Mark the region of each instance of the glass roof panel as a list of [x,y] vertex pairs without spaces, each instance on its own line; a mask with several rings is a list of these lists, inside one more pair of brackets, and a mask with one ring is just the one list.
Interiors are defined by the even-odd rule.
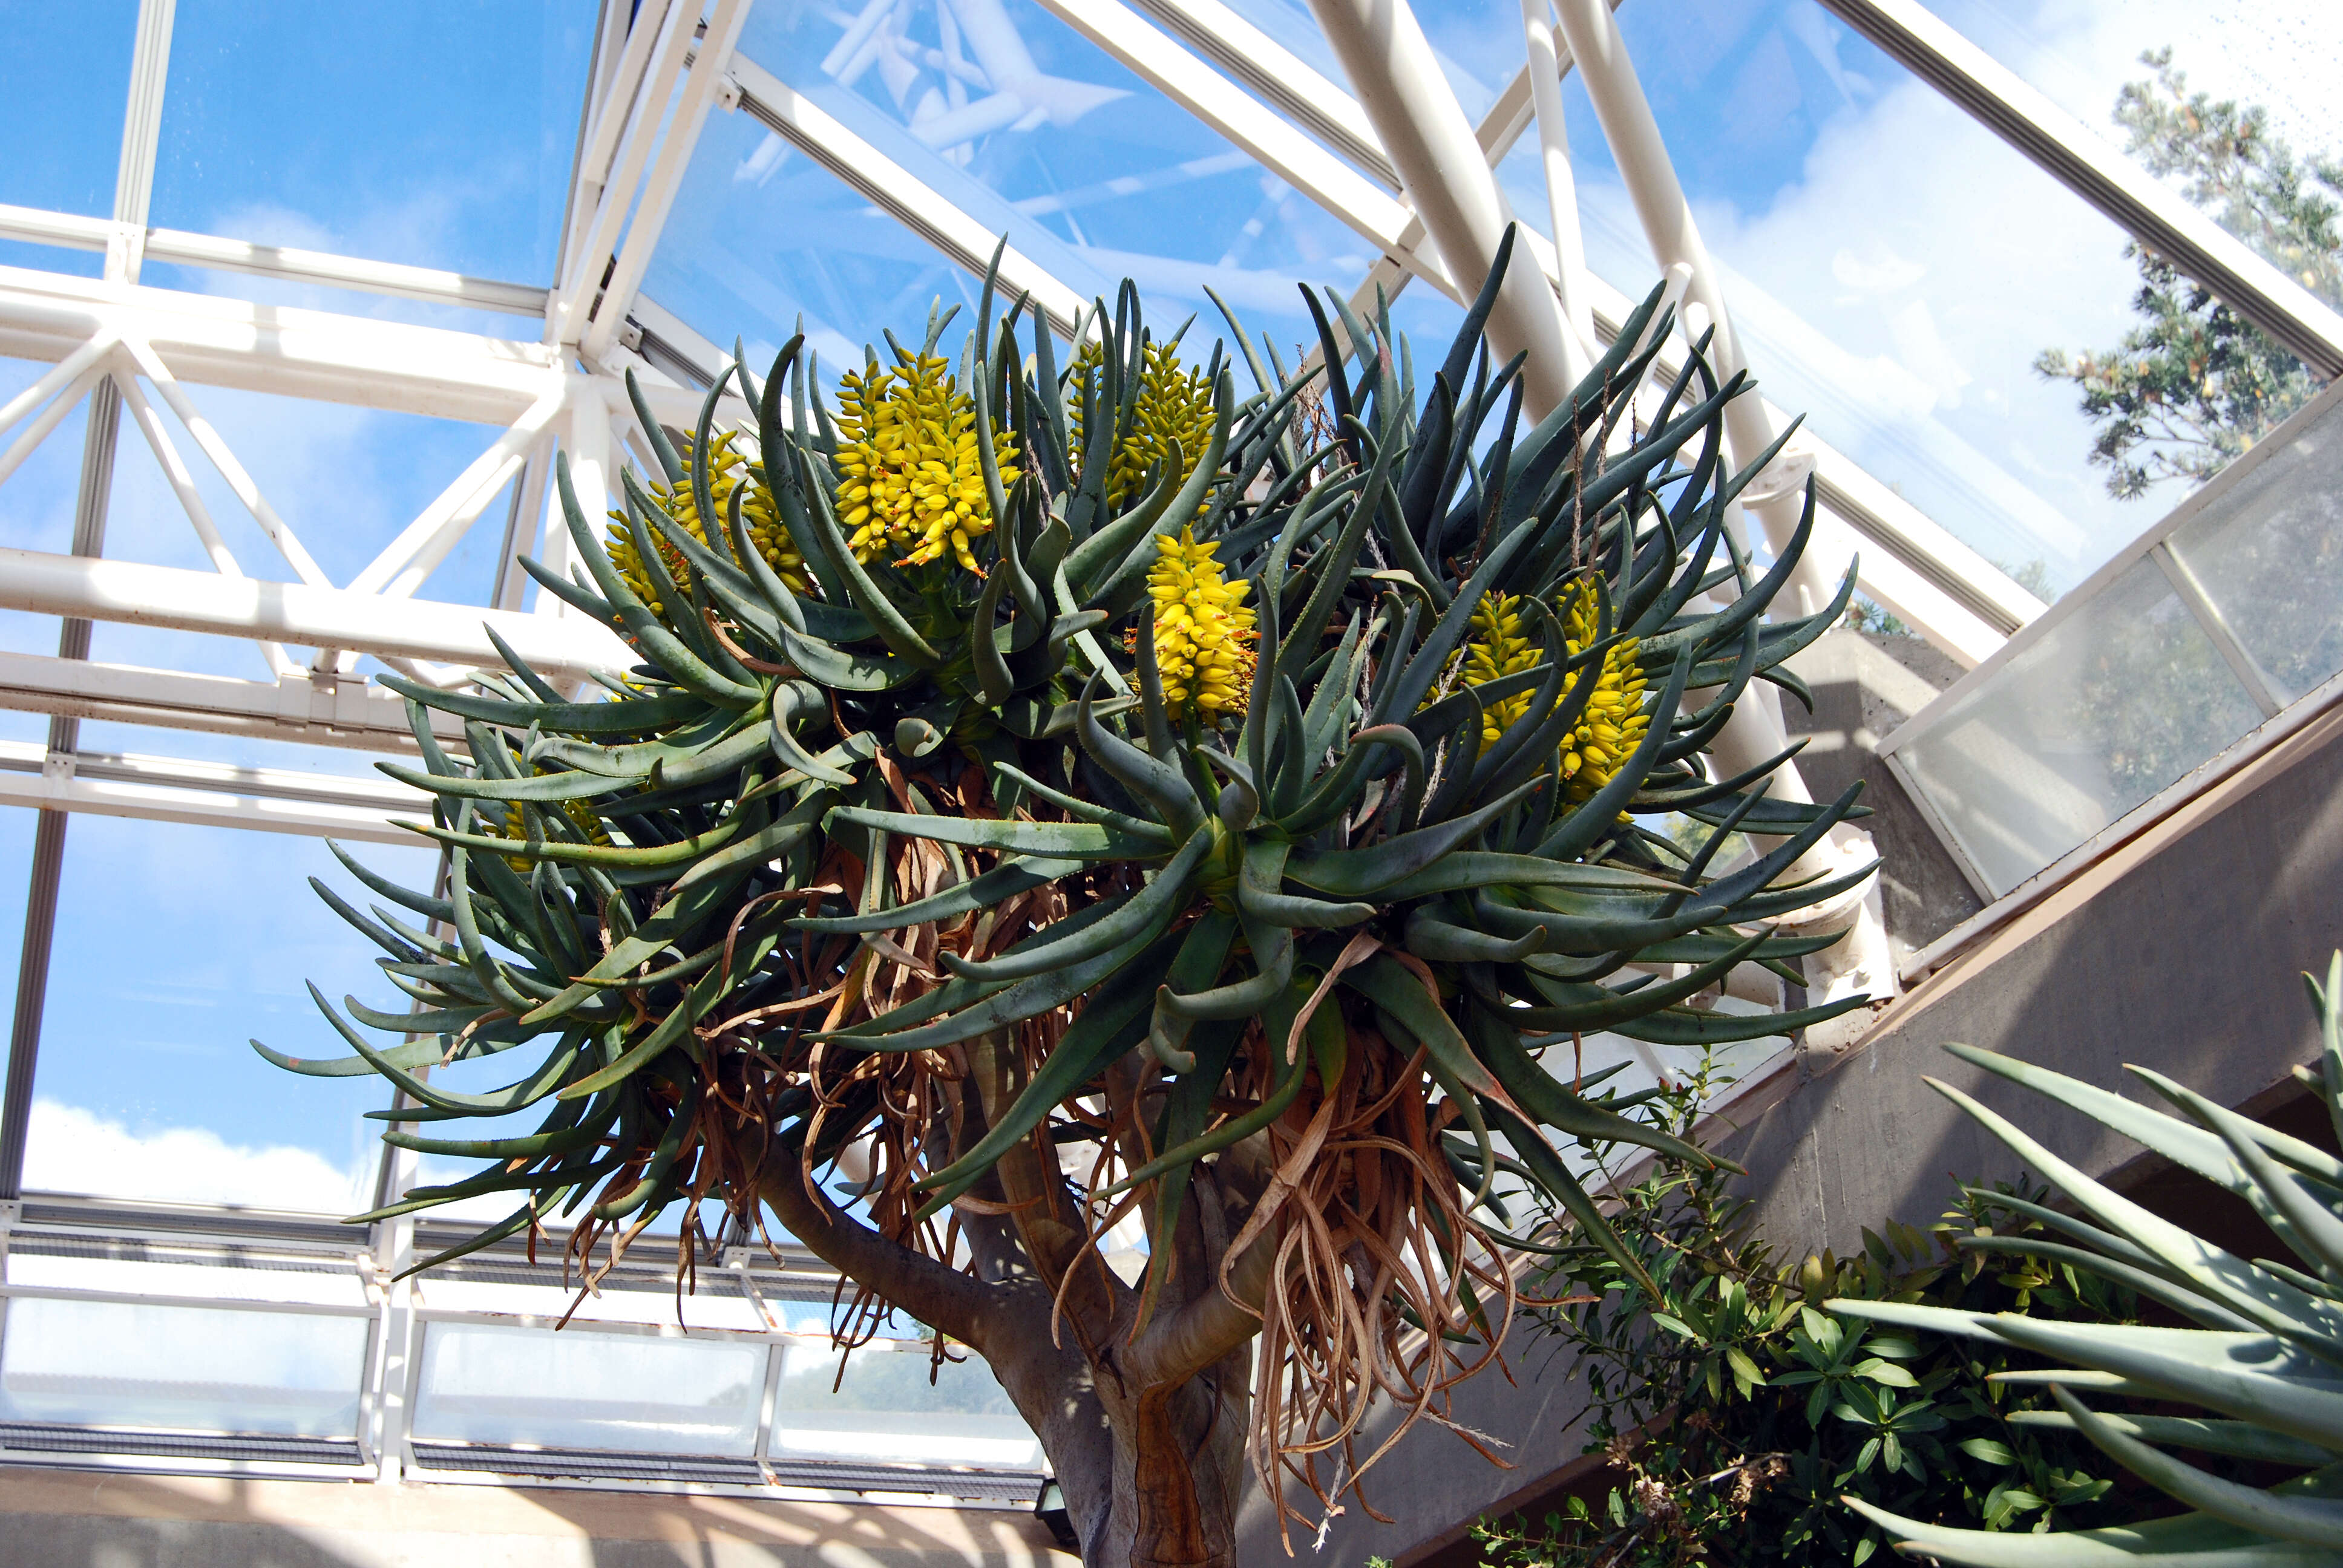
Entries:
[[[1269,331],[1282,345],[1309,336],[1296,280],[1350,288],[1374,258],[1363,241],[1041,8],[1023,1],[950,6],[917,0],[884,14],[870,45],[845,50],[852,13],[784,3],[752,12],[740,48],[757,61],[1080,293],[1110,297],[1123,276],[1138,279],[1152,321],[1167,333],[1194,310],[1204,343],[1223,330],[1203,288],[1220,291],[1255,334]],[[726,233],[766,228],[799,246],[809,237],[802,223],[760,183],[803,156],[712,120],[661,251],[732,245]],[[780,275],[768,256],[741,255],[757,276]],[[693,321],[719,343],[731,340],[728,323]],[[692,312],[653,286],[647,290],[690,319]]]
[[337,12],[322,26],[317,8],[283,0],[181,0],[176,11],[153,197],[156,226],[527,282],[549,281],[572,165],[598,8],[588,0],[448,0]]
[[[2169,50],[2168,66],[2185,84],[2185,93],[2262,112],[2271,156],[2302,161],[2343,159],[2343,135],[2333,112],[2333,85],[2343,78],[2343,10],[2328,0],[2127,0],[2121,5],[2066,0],[1930,0],[1930,8],[2046,96],[2184,193],[2190,194],[2190,177],[2134,145],[2134,123],[2116,112],[2127,88],[2136,88],[2135,107],[2155,103],[2170,112],[2180,106],[2146,55]],[[2292,259],[2249,212],[2216,200],[2207,209],[2240,237],[2293,272]],[[2305,281],[2343,308],[2343,284],[2331,266]],[[2168,126],[2159,143],[2167,153],[2185,150]],[[2324,193],[2331,203],[2343,193],[2329,184]]]
[[[0,203],[98,217],[112,216],[138,5],[136,0],[92,0],[80,5],[11,5],[7,18],[7,48],[0,53],[0,97],[19,131],[0,166]],[[54,264],[0,253],[0,263],[46,266]]]
[[[1668,7],[1627,4],[1618,16],[1764,393],[1976,550],[2049,597],[2073,585],[2179,497],[2167,486],[2152,507],[2117,502],[2088,459],[2094,432],[2070,386],[2046,381],[2033,367],[2045,349],[2114,345],[2127,329],[2137,278],[2119,229],[1809,0],[1739,0],[1705,8],[1702,27],[1685,28]],[[1633,297],[1657,281],[1649,246],[1576,75],[1564,92],[1590,267]],[[1550,226],[1534,135],[1520,143],[1500,170],[1517,213],[1543,231]],[[1513,7],[1478,0],[1490,18]]]
[[[305,882],[311,873],[346,880],[322,840],[279,834],[86,815],[74,818],[67,837],[25,1173],[27,1189],[179,1201],[215,1201],[340,1213],[370,1198],[380,1126],[361,1117],[388,1099],[378,1079],[297,1077],[254,1054],[247,1035],[299,1057],[339,1057],[349,1053],[313,1006],[302,981],[313,978],[333,997],[353,989],[373,1007],[404,1011],[406,1001],[373,968],[371,945],[314,902]],[[411,885],[427,885],[433,862],[428,852],[369,846],[368,862]],[[219,898],[196,892],[230,888],[264,890],[261,897]]]

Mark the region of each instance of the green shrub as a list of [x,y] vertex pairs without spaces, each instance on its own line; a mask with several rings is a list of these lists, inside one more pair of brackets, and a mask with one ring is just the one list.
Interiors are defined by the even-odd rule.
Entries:
[[[1597,1495],[1577,1494],[1541,1520],[1483,1520],[1473,1531],[1485,1562],[1511,1568],[1654,1568],[1665,1564],[1862,1564],[1884,1543],[1880,1532],[1838,1505],[1849,1494],[1906,1517],[2001,1532],[2091,1526],[2110,1516],[2110,1466],[2075,1433],[2011,1423],[2013,1412],[2048,1406],[2041,1391],[1986,1382],[2007,1362],[2006,1352],[1971,1342],[1914,1338],[1817,1310],[1832,1297],[1926,1304],[1977,1312],[2038,1312],[2087,1322],[2134,1322],[2132,1292],[2063,1264],[1956,1246],[1964,1238],[2033,1236],[2042,1224],[2008,1205],[2041,1200],[2031,1186],[1964,1187],[1940,1221],[1927,1230],[1888,1221],[1854,1257],[1810,1256],[1794,1266],[1755,1226],[1752,1203],[1730,1192],[1731,1171],[1664,1166],[1625,1190],[1615,1229],[1639,1251],[1656,1297],[1591,1249],[1564,1247],[1550,1259],[1539,1320],[1556,1355],[1574,1355],[1593,1405],[1586,1452],[1609,1456]],[[1707,1079],[1650,1098],[1636,1112],[1687,1135]]]

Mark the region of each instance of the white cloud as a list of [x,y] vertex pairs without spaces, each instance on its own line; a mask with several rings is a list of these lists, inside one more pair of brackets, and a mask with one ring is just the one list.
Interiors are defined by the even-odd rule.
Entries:
[[44,1099],[33,1104],[27,1144],[25,1186],[33,1191],[176,1201],[232,1204],[275,1210],[343,1214],[363,1209],[370,1196],[372,1170],[345,1171],[313,1151],[292,1146],[247,1147],[230,1144],[213,1132],[199,1128],[167,1128],[138,1132],[79,1108]]

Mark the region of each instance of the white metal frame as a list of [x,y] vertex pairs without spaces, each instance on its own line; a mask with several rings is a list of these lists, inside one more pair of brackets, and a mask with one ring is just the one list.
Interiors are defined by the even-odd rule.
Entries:
[[[717,356],[639,292],[709,114],[746,111],[965,268],[981,270],[998,237],[918,176],[736,50],[749,0],[605,0],[555,276],[543,286],[154,227],[147,221],[175,0],[141,0],[115,208],[106,220],[0,206],[0,237],[104,253],[102,279],[0,267],[0,353],[50,365],[35,387],[0,407],[0,482],[85,404],[92,411],[74,555],[0,551],[0,607],[65,618],[59,658],[0,653],[0,706],[52,716],[49,745],[0,747],[0,802],[41,807],[48,847],[28,910],[27,966],[45,885],[52,900],[64,812],[84,810],[408,843],[386,819],[417,801],[384,783],[82,750],[75,726],[85,718],[388,751],[412,747],[404,705],[356,678],[362,653],[436,682],[492,658],[488,623],[552,677],[572,680],[632,661],[622,644],[547,595],[527,614],[519,553],[568,570],[570,540],[548,492],[554,452],[565,453],[582,498],[598,511],[634,417],[616,375],[633,364],[661,422],[689,426],[700,397],[638,350],[646,326],[709,378]],[[1530,286],[1508,303],[1518,327],[1567,365],[1614,335],[1630,304],[1584,270],[1556,87],[1585,50],[1598,102],[1634,85],[1604,0],[1523,0],[1524,62],[1478,127],[1464,125],[1427,57],[1353,59],[1367,102],[1285,50],[1220,0],[1041,0],[1052,13],[1366,241],[1380,257],[1353,297],[1364,305],[1420,277],[1453,299],[1482,264],[1504,205],[1443,213],[1534,126],[1559,247],[1524,234],[1553,299]],[[2322,371],[2343,370],[2343,321],[1909,0],[1825,0],[1834,12]],[[234,387],[476,422],[482,452],[349,583],[331,582],[202,410],[206,387]],[[1809,558],[1827,577],[1865,546],[1862,586],[1964,664],[1989,668],[2043,606],[1818,437],[1803,432],[1783,480],[1811,469],[1825,512]],[[138,280],[146,258],[540,320],[529,342],[143,286]],[[186,572],[102,557],[116,398],[154,454],[214,569]],[[957,83],[1017,76],[1011,87],[1079,86],[1038,75],[990,0],[954,0],[940,65],[955,80],[952,126],[1039,112],[1007,86],[972,101]],[[88,623],[101,618],[255,641],[266,678],[244,679],[88,662]],[[1683,205],[1656,140],[1610,116],[1605,133],[1644,154],[1630,182],[1653,208],[1656,259],[1719,328],[1730,328],[1696,236],[1670,227]],[[422,598],[429,576],[508,488],[491,605],[455,606]],[[224,479],[295,580],[262,581],[230,549],[196,483],[197,455]],[[1001,276],[1070,333],[1089,302],[1041,261],[1010,249]],[[387,1306],[377,1365],[410,1378],[417,1307]],[[868,0],[841,51],[867,60],[891,0]],[[1781,410],[1751,402],[1734,437],[1742,448],[1781,427]],[[376,1409],[377,1453],[404,1441],[396,1400]],[[376,1261],[404,1261],[412,1227],[383,1229]],[[2300,704],[2238,744],[2263,745],[2293,722]],[[1399,1],[1384,21],[1421,43]],[[2239,668],[2268,713],[2273,694]]]
[[[774,1451],[777,1388],[783,1355],[791,1346],[831,1352],[830,1335],[776,1327],[751,1330],[592,1317],[570,1319],[570,1333],[755,1343],[767,1348],[751,1462],[764,1477],[762,1483],[534,1476],[494,1470],[469,1472],[419,1467],[415,1462],[409,1418],[420,1391],[426,1338],[432,1325],[482,1326],[557,1332],[564,1314],[435,1307],[418,1298],[411,1281],[393,1281],[391,1275],[412,1261],[412,1220],[377,1227],[385,1235],[378,1248],[296,1249],[277,1261],[311,1271],[327,1260],[349,1270],[365,1297],[364,1303],[297,1301],[0,1282],[0,1355],[5,1355],[9,1302],[47,1301],[234,1312],[263,1316],[367,1321],[371,1326],[358,1388],[358,1415],[352,1437],[360,1456],[358,1464],[76,1451],[70,1459],[77,1466],[146,1472],[216,1473],[505,1486],[543,1484],[621,1491],[678,1492],[796,1501],[866,1502],[976,1510],[1023,1509],[1030,1503],[904,1491],[816,1487],[778,1479],[773,1467],[793,1460]],[[179,1206],[173,1229],[152,1235],[168,1246],[234,1245],[247,1254],[264,1277],[275,1249],[235,1230],[206,1234],[204,1208]],[[763,1302],[749,1249],[738,1249],[719,1272],[736,1282],[769,1324],[776,1322]],[[14,1211],[23,1205],[0,1203],[0,1258],[15,1233],[55,1229],[25,1226]],[[0,1464],[56,1462],[62,1456],[49,1450],[0,1446]],[[925,1343],[880,1339],[858,1354],[927,1353]],[[98,1205],[91,1213],[106,1236],[129,1240],[112,1205]],[[49,1207],[76,1207],[71,1197],[35,1193],[31,1201]],[[186,1433],[234,1442],[234,1433]],[[1023,1470],[988,1473],[1021,1479]],[[983,1473],[983,1466],[953,1465]]]
[[[2343,676],[2288,702],[2207,596],[2187,562],[2171,548],[2171,538],[2208,510],[2214,510],[2304,429],[2343,410],[2343,381],[2338,381],[2116,554],[1988,659],[1969,671],[1879,743],[1876,753],[1887,763],[1987,909],[1906,962],[1916,973],[1938,966],[1978,935],[2048,894],[2089,865],[2343,701]],[[1935,810],[1928,793],[1900,758],[1911,746],[1961,716],[1969,699],[2030,648],[2087,608],[2145,560],[2152,562],[2262,715],[2262,721],[2213,757],[2012,889],[1996,891],[1986,879],[1959,829]]]

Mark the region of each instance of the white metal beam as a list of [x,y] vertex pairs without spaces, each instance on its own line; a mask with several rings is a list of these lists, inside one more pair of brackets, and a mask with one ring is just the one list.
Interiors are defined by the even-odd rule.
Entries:
[[[542,316],[549,290],[540,287],[471,276],[448,271],[165,228],[150,227],[144,231],[143,251],[146,259],[529,317]],[[102,253],[118,236],[118,226],[104,219],[0,204],[0,237]]]
[[[1184,46],[1118,0],[1040,0],[1042,5],[1113,58],[1147,81],[1384,253],[1408,258],[1419,270],[1432,266],[1433,258],[1411,250],[1403,243],[1412,216],[1407,206],[1232,83]],[[1425,272],[1426,278],[1453,296],[1457,289],[1443,269]]]
[[[1501,242],[1510,214],[1483,151],[1409,6],[1398,0],[1312,0],[1312,7],[1365,108],[1453,283],[1476,292]],[[1585,358],[1564,346],[1562,319],[1551,286],[1531,268],[1508,268],[1488,319],[1488,337],[1500,357],[1527,354],[1522,374],[1526,407],[1536,418],[1564,403],[1576,379],[1572,370]]]
[[[689,0],[655,0],[637,12],[633,30],[649,37],[647,63],[628,101],[612,97],[603,108],[615,140],[608,167],[590,214],[584,214],[579,243],[569,251],[548,313],[548,341],[575,345],[584,334],[596,300],[613,266],[626,220],[691,46],[699,8]],[[604,136],[599,126],[593,138],[598,146]]]
[[22,742],[0,742],[0,805],[347,839],[416,847],[428,842],[413,832],[390,825],[392,815],[428,819],[430,797],[384,779],[341,779],[317,773],[124,754],[74,753],[65,768],[49,766],[45,749]]
[[703,36],[698,40],[680,97],[657,156],[635,200],[624,239],[616,255],[610,275],[578,339],[587,364],[598,366],[614,342],[631,301],[648,268],[709,114],[722,92],[739,34],[747,18],[750,0],[715,0]]
[[[743,109],[964,268],[982,276],[1000,237],[820,107],[743,55],[735,56],[731,73],[741,87]],[[1085,297],[1011,245],[1001,255],[999,278],[1011,294],[1030,293],[1059,334],[1069,336],[1087,303]]]
[[2327,378],[2343,375],[2343,317],[2097,135],[2066,114],[1916,0],[1823,0],[1827,9],[2190,277],[2200,283]]
[[1389,191],[1397,192],[1401,183],[1366,113],[1351,95],[1220,0],[1135,0],[1137,7],[1309,133],[1333,148]]
[[143,564],[0,548],[0,608],[280,641],[300,646],[494,667],[501,662],[482,628],[491,624],[520,655],[545,674],[579,679],[594,670],[619,671],[639,658],[609,630],[581,617],[554,618],[246,578]]
[[[70,718],[385,752],[413,752],[415,746],[404,701],[392,694],[353,679],[311,679],[305,672],[270,682],[0,651],[0,709]],[[464,743],[462,726],[447,714],[432,713],[433,733],[460,749]]]
[[108,330],[148,344],[177,379],[507,427],[520,417],[561,372],[555,351],[541,346],[456,331],[143,286],[130,286],[23,268],[0,267],[0,355],[42,361],[64,360]]

